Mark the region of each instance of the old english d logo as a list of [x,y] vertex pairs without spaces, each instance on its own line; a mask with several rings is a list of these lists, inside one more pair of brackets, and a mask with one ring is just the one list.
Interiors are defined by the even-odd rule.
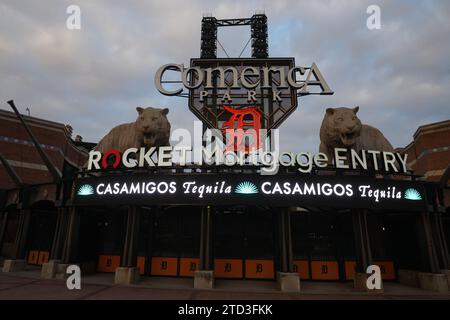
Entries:
[[259,264],[256,265],[256,272],[259,273],[263,272],[263,265],[259,263]]
[[[231,114],[229,119],[223,123],[222,130],[226,138],[226,151],[241,151],[248,152],[251,150],[258,150],[261,146],[260,140],[261,118],[261,114],[257,107],[250,107],[243,109],[235,109],[229,106],[224,106],[224,109]],[[245,137],[249,137],[252,136],[252,143],[248,145],[245,144]]]

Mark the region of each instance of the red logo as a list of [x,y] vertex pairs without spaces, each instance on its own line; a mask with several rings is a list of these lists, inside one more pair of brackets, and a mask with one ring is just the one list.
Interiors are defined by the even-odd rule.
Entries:
[[[243,151],[247,153],[251,150],[256,150],[260,148],[261,113],[255,106],[242,109],[235,109],[229,106],[224,106],[225,110],[231,113],[229,120],[224,122],[222,126],[222,130],[227,142],[226,145],[226,151]],[[245,137],[252,137],[251,142],[247,145],[245,141]]]

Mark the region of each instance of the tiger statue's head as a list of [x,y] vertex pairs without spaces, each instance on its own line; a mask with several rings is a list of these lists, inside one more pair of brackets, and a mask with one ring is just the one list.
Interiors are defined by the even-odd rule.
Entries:
[[359,108],[358,106],[354,108],[347,108],[343,107],[339,108],[327,108],[320,130],[320,138],[323,143],[330,147],[343,147],[348,148],[354,146],[358,137],[360,136],[362,126],[361,122],[357,115]]

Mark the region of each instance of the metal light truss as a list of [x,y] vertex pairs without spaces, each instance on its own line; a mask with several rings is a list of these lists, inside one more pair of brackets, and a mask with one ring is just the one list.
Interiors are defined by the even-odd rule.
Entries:
[[202,19],[201,38],[201,52],[200,57],[203,59],[209,59],[217,57],[217,43],[216,45],[217,39],[217,19],[213,17],[205,17]]
[[254,14],[251,18],[233,19],[223,19],[219,20],[213,17],[203,17],[202,21],[201,38],[201,51],[200,58],[205,59],[212,59],[217,58],[217,27],[242,26],[249,25],[251,28],[252,52],[252,58],[268,58],[268,43],[267,20],[267,16],[264,14]]
[[263,59],[268,57],[268,41],[267,20],[267,16],[263,14],[254,15],[251,20],[251,27],[252,49],[252,57],[257,58],[261,58]]
[[237,26],[250,25],[251,23],[251,18],[245,18],[241,19],[227,19],[217,20],[217,25],[221,27],[230,26]]

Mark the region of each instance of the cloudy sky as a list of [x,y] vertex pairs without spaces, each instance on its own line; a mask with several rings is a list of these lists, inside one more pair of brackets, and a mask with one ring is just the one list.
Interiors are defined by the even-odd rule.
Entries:
[[[0,0],[0,108],[7,109],[6,101],[13,98],[23,114],[26,107],[30,107],[31,115],[69,124],[87,141],[97,141],[112,127],[120,123],[134,121],[136,117],[136,106],[168,107],[173,130],[180,127],[190,128],[195,117],[188,111],[186,99],[176,97],[166,97],[157,92],[153,85],[154,72],[165,63],[189,63],[190,58],[199,57],[201,20],[204,13],[210,13],[218,19],[250,17],[258,10],[264,10],[268,17],[269,29],[269,56],[274,57],[295,57],[297,65],[307,66],[315,61],[335,94],[331,96],[308,96],[300,99],[298,108],[281,127],[282,150],[317,152],[319,142],[319,131],[325,108],[331,107],[360,105],[359,117],[363,122],[379,128],[395,147],[406,146],[419,125],[450,119],[450,1],[353,0],[305,1],[293,0],[251,1],[173,0],[153,1],[76,1]],[[249,27],[220,29],[219,39],[230,56],[238,56],[250,35]],[[73,3],[81,8],[81,30],[66,29],[67,7]],[[381,10],[381,30],[369,30],[366,26],[367,6],[377,4]],[[243,56],[250,56],[250,51],[246,50]],[[218,48],[219,57],[225,55]]]

